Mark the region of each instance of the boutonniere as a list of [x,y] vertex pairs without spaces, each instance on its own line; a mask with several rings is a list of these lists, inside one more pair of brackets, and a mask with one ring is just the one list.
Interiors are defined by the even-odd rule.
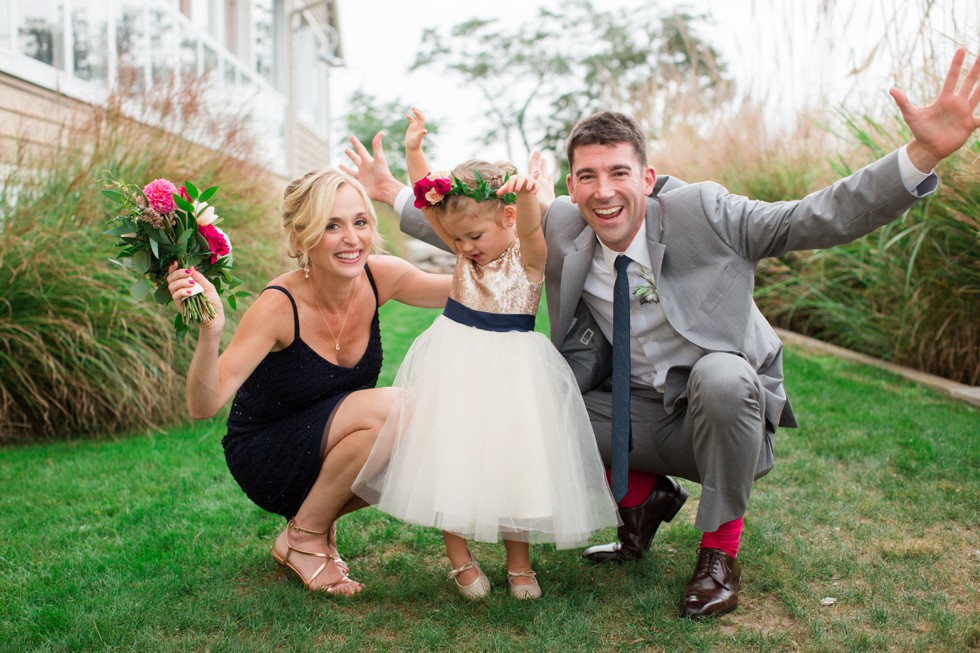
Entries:
[[632,292],[633,295],[640,298],[640,304],[655,303],[659,303],[660,300],[656,285],[652,277],[642,270],[637,271],[644,283],[636,287]]

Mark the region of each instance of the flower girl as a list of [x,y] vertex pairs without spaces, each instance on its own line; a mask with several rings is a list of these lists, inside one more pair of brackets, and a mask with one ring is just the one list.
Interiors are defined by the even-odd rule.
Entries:
[[546,251],[535,177],[516,175],[512,165],[469,160],[450,173],[430,173],[421,148],[426,131],[422,112],[413,108],[405,138],[409,174],[415,185],[415,203],[457,256],[450,296],[444,313],[413,343],[393,383],[403,391],[353,489],[383,511],[408,522],[442,529],[456,587],[467,598],[485,598],[491,585],[469,550],[467,540],[505,543],[510,593],[521,600],[542,595],[529,558],[529,542],[553,542],[559,549],[581,546],[596,529],[617,526],[617,508],[610,494],[586,410],[571,370],[546,337],[532,330],[542,290]]

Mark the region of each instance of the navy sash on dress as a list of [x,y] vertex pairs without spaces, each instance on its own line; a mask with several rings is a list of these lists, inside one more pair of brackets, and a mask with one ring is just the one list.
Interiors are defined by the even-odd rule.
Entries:
[[497,332],[520,331],[533,331],[535,322],[535,316],[522,314],[498,314],[470,309],[449,297],[443,315],[448,318],[461,324],[483,330]]

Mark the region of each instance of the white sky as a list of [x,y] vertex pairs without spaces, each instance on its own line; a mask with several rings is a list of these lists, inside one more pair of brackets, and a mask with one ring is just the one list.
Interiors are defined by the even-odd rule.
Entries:
[[[840,104],[869,108],[892,102],[886,91],[893,85],[901,86],[916,103],[937,90],[934,83],[926,90],[914,86],[918,80],[899,79],[904,73],[894,60],[908,61],[911,44],[928,44],[945,67],[957,45],[965,45],[974,56],[980,47],[980,4],[974,0],[935,0],[930,24],[921,26],[922,6],[930,0],[686,0],[685,7],[708,14],[713,24],[703,34],[720,50],[740,88],[765,101],[775,120],[790,121],[799,107],[827,107]],[[472,156],[491,159],[506,156],[505,149],[483,146],[475,139],[488,124],[475,94],[459,88],[461,80],[439,75],[435,68],[408,73],[425,27],[447,28],[472,17],[499,18],[504,22],[533,20],[540,5],[554,9],[562,5],[556,0],[496,0],[486,3],[415,0],[411,2],[380,2],[369,0],[341,0],[339,11],[346,66],[334,70],[331,77],[332,111],[335,125],[341,130],[349,96],[359,88],[385,102],[396,99],[420,106],[440,125],[435,163],[447,167]],[[657,15],[674,3],[631,0],[594,0],[602,8],[631,7]],[[869,57],[873,64],[857,77],[850,72],[863,67]],[[831,6],[832,17],[820,16],[820,6]],[[338,148],[333,163],[347,160]],[[400,140],[403,133],[387,135]]]

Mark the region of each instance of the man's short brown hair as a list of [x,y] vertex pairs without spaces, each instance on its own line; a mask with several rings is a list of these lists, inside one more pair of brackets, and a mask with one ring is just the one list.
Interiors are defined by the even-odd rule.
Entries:
[[647,166],[646,149],[646,138],[638,124],[631,118],[621,113],[610,111],[603,111],[583,118],[574,126],[568,138],[566,148],[566,154],[570,171],[572,168],[575,149],[582,146],[593,145],[613,145],[623,143],[629,144],[634,150],[643,169]]

